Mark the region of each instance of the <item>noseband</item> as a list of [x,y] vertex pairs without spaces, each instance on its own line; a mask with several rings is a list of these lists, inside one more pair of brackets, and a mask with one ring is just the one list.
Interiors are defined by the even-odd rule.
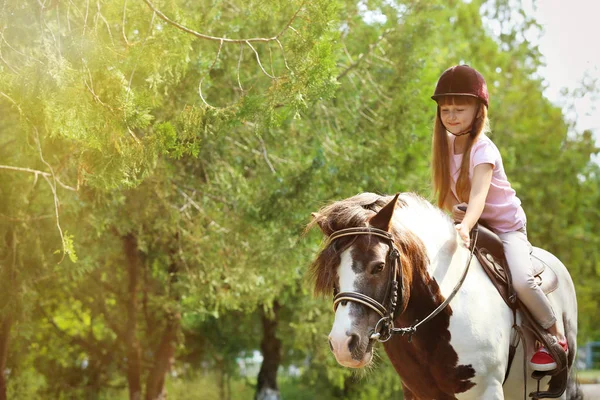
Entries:
[[395,246],[392,234],[386,231],[370,227],[360,227],[344,229],[333,232],[329,238],[329,244],[339,238],[347,236],[370,235],[381,237],[387,241],[389,249],[386,259],[386,267],[388,267],[388,285],[383,303],[361,293],[355,292],[344,292],[336,293],[334,288],[333,308],[335,312],[339,303],[343,301],[350,301],[364,305],[376,312],[381,318],[376,324],[369,338],[383,342],[388,341],[393,334],[408,335],[409,342],[419,326],[431,320],[447,306],[461,287],[467,275],[474,252],[478,236],[477,223],[471,232],[472,237],[470,253],[462,276],[449,296],[423,320],[417,320],[412,326],[401,328],[395,328],[393,322],[397,304],[399,288],[402,294],[402,268],[399,252]]
[[375,331],[371,338],[383,342],[387,341],[391,337],[393,325],[393,318],[397,304],[399,289],[402,294],[402,271],[400,259],[400,253],[395,246],[392,234],[386,231],[380,229],[369,227],[356,227],[335,231],[329,238],[330,243],[339,238],[347,236],[370,235],[376,236],[385,239],[389,247],[386,259],[386,266],[388,270],[388,284],[383,302],[381,303],[374,299],[361,293],[355,292],[344,292],[336,293],[333,300],[333,308],[335,312],[339,303],[345,301],[350,301],[362,304],[376,312],[382,318],[376,323]]

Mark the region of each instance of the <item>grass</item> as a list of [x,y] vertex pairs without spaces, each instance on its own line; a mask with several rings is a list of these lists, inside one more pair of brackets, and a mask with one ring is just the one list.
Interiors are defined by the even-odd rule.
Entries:
[[600,383],[600,370],[596,369],[594,370],[582,370],[578,371],[577,375],[579,383]]

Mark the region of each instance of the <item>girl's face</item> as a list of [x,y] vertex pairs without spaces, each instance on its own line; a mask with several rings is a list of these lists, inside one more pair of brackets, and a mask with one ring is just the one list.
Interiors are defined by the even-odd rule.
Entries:
[[477,110],[477,106],[476,102],[466,101],[461,101],[459,102],[454,101],[450,102],[440,103],[440,118],[446,130],[455,135],[465,134],[469,132],[472,126]]

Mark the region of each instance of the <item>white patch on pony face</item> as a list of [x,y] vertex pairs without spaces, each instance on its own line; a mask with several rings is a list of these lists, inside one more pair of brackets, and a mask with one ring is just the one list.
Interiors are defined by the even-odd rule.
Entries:
[[[354,285],[356,280],[357,274],[352,270],[353,260],[351,254],[352,246],[342,253],[340,258],[341,260],[338,268],[339,290],[341,292],[353,292],[357,290]],[[350,310],[350,303],[343,304],[343,302],[340,302],[337,307],[334,325],[332,330],[345,335],[345,332],[350,330],[352,326],[352,319],[349,314]]]
[[[358,361],[353,359],[348,347],[349,334],[352,330],[353,321],[350,315],[350,302],[339,302],[335,314],[335,319],[329,337],[330,344],[337,361],[342,365],[349,367],[358,367],[363,364]],[[357,276],[352,269],[353,261],[351,255],[351,246],[341,254],[341,260],[338,268],[339,288],[340,292],[355,291],[354,284]]]
[[340,264],[338,268],[339,286],[340,292],[355,291],[356,289],[354,285],[357,275],[352,269],[353,261],[351,254],[353,246],[345,250],[341,255],[341,260]]

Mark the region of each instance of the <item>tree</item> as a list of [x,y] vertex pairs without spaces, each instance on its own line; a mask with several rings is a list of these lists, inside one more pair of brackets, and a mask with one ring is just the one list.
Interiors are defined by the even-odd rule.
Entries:
[[[163,339],[156,354],[161,361],[156,368],[142,369],[138,327],[141,291],[140,275],[150,264],[158,269],[157,281],[194,290],[199,281],[179,278],[182,266],[176,256],[181,249],[176,226],[171,234],[154,246],[143,247],[166,232],[154,230],[185,219],[193,220],[188,211],[172,220],[172,215],[135,230],[135,220],[106,210],[137,200],[133,196],[148,193],[131,189],[150,179],[149,191],[166,183],[168,191],[158,194],[158,203],[167,207],[169,201],[185,199],[182,208],[197,207],[196,200],[168,180],[175,177],[187,182],[198,172],[203,179],[213,173],[190,161],[176,162],[179,158],[199,155],[205,140],[233,129],[260,139],[260,127],[274,124],[282,115],[295,114],[315,98],[325,96],[333,83],[329,78],[327,60],[330,51],[328,19],[333,8],[326,1],[305,3],[272,2],[242,9],[236,6],[221,11],[202,4],[180,4],[106,2],[91,10],[86,2],[55,3],[50,7],[35,3],[19,8],[9,5],[2,10],[4,51],[0,73],[2,108],[7,121],[6,150],[16,156],[1,168],[13,174],[1,187],[6,190],[19,184],[28,188],[34,178],[43,177],[51,192],[56,219],[56,231],[24,224],[21,241],[44,244],[30,265],[38,267],[19,269],[17,286],[14,279],[6,280],[18,292],[34,285],[35,276],[65,281],[52,275],[53,264],[67,256],[76,261],[72,236],[62,231],[65,210],[73,219],[70,231],[79,231],[74,243],[86,246],[84,276],[69,286],[82,305],[81,315],[92,317],[92,321],[82,321],[87,330],[113,330],[108,338],[127,349],[128,380],[132,399],[140,396],[142,375],[149,374],[146,396],[152,398],[162,389],[154,384],[161,381],[176,344],[178,310],[167,310]],[[105,340],[91,333],[87,344],[55,320],[56,314],[42,318],[84,352],[90,352],[88,344]],[[97,288],[82,293],[94,279],[101,287],[106,276],[129,281],[127,290],[103,297],[104,291]],[[8,222],[20,215],[37,218],[16,199],[6,198],[4,214]],[[240,40],[203,35],[182,26],[203,26],[212,19],[210,30],[228,32],[233,28]],[[127,307],[128,323],[123,326],[109,318],[111,301]],[[47,257],[57,246],[43,235],[58,231],[62,256]],[[3,343],[7,343],[14,316],[3,313]],[[199,182],[203,193],[221,192],[220,183]],[[94,229],[77,229],[74,221],[89,221]],[[208,143],[203,162],[210,163],[218,154],[211,154]],[[208,291],[207,302],[219,304],[219,297]],[[51,301],[43,306],[60,313],[60,306]],[[99,260],[108,260],[115,269],[98,267]],[[181,19],[180,7],[195,11]],[[63,196],[63,189],[77,191],[74,197]],[[35,203],[36,210],[48,210],[47,204]],[[177,305],[180,293],[167,295]],[[11,236],[8,226],[3,226],[3,234]],[[57,270],[65,273],[67,260]],[[70,314],[79,314],[79,310],[62,310]],[[123,272],[117,266],[123,264],[129,267]],[[11,301],[24,300],[17,294]],[[272,19],[272,10],[281,18]],[[150,212],[143,215],[152,222]],[[194,250],[190,258],[202,253]],[[45,193],[37,188],[31,193]],[[264,34],[267,39],[254,38]]]
[[[598,274],[598,168],[589,159],[595,153],[590,134],[573,132],[561,111],[542,96],[543,84],[536,75],[541,55],[522,36],[537,25],[511,2],[297,1],[274,1],[212,3],[184,1],[110,2],[91,5],[80,0],[43,6],[34,2],[3,8],[0,75],[0,230],[5,244],[0,263],[0,364],[9,367],[8,392],[31,387],[25,396],[94,398],[126,388],[130,398],[156,398],[165,392],[169,369],[191,379],[203,364],[218,371],[221,396],[233,395],[229,387],[236,374],[235,356],[258,349],[265,331],[271,363],[260,380],[290,396],[287,384],[305,385],[307,393],[328,393],[332,397],[368,398],[370,387],[395,395],[400,389],[393,370],[383,361],[378,372],[360,380],[334,362],[324,339],[330,323],[328,299],[312,299],[304,272],[319,245],[317,235],[302,236],[310,214],[326,202],[363,191],[385,192],[415,191],[428,196],[431,122],[436,108],[429,98],[439,74],[451,64],[466,62],[481,70],[490,85],[493,138],[501,149],[508,172],[528,212],[532,242],[557,253],[572,269],[580,296],[583,336],[598,334],[597,322],[591,318],[598,287],[583,284]],[[302,376],[274,383],[276,365],[301,367]],[[485,29],[494,20],[505,28],[498,37]],[[66,394],[64,382],[76,388]]]

